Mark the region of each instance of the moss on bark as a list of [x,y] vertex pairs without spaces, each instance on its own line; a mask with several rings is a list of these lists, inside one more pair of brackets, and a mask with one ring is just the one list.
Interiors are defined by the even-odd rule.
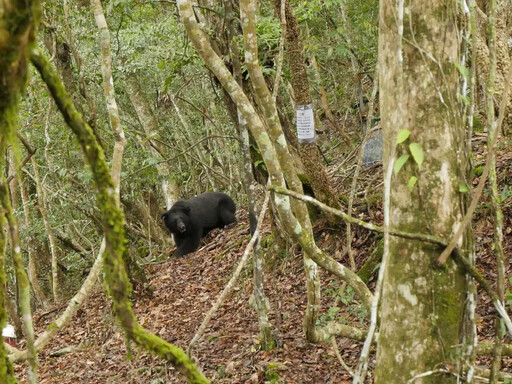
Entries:
[[34,50],[31,56],[32,62],[41,74],[66,122],[77,138],[82,148],[87,164],[91,167],[97,192],[98,206],[102,214],[102,221],[106,242],[106,249],[104,255],[104,268],[108,292],[113,300],[115,312],[128,338],[149,351],[172,363],[179,371],[185,375],[190,383],[209,383],[208,379],[201,373],[185,353],[179,348],[146,331],[136,320],[129,298],[131,287],[125,268],[123,257],[126,251],[126,244],[124,228],[125,221],[123,213],[117,203],[116,193],[105,158],[103,150],[97,141],[92,129],[85,123],[81,115],[76,109],[60,79],[51,65],[41,52]]
[[[423,149],[424,161],[419,165],[411,157],[391,182],[390,229],[412,233],[432,234],[448,240],[459,226],[464,214],[463,198],[459,192],[466,166],[464,162],[465,138],[457,96],[459,81],[453,62],[458,62],[458,47],[456,17],[456,2],[416,1],[408,3],[398,10],[396,1],[381,1],[380,13],[379,68],[381,112],[384,136],[384,162],[388,165],[396,147],[396,158],[410,152],[413,141]],[[375,374],[376,384],[387,383],[405,384],[421,373],[455,363],[452,359],[462,339],[463,312],[467,285],[464,269],[451,259],[444,269],[435,268],[435,262],[442,249],[437,245],[391,236],[389,262],[383,282],[381,320]],[[421,378],[423,383],[454,383],[457,379],[450,375],[431,375]],[[396,145],[397,133],[405,128],[411,132],[408,141]],[[411,190],[407,184],[412,175],[417,177],[417,183]],[[425,51],[432,59],[425,60]],[[403,14],[403,20],[396,17]]]
[[[6,302],[6,278],[4,266],[5,258],[4,250],[5,250],[6,241],[4,228],[6,224],[5,213],[3,209],[0,213],[0,330],[5,328],[7,320],[7,312],[5,308]],[[15,379],[13,367],[7,356],[7,352],[2,341],[0,344],[0,383],[11,384],[17,383],[16,379]]]

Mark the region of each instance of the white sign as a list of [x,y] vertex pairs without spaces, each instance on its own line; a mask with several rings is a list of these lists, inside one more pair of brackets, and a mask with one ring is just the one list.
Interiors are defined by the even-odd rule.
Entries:
[[297,135],[299,143],[311,143],[316,141],[315,133],[313,107],[312,103],[307,105],[296,105],[296,123]]
[[15,331],[14,327],[12,325],[8,324],[7,324],[5,328],[3,328],[2,333],[2,337],[15,338],[16,338]]

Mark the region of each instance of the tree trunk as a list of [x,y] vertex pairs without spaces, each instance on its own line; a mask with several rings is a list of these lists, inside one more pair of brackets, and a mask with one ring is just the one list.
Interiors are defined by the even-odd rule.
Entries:
[[[393,0],[385,0],[380,3],[379,76],[381,82],[380,99],[384,138],[384,163],[389,164],[395,156],[412,155],[391,182],[390,217],[390,229],[419,233],[430,233],[449,239],[462,220],[464,211],[459,187],[463,183],[465,138],[457,97],[459,74],[453,63],[459,62],[456,17],[457,1],[409,1],[406,11]],[[444,269],[435,269],[434,264],[442,249],[419,241],[407,240],[392,236],[389,240],[389,261],[383,281],[381,323],[378,344],[375,378],[375,384],[406,384],[417,375],[446,365],[455,364],[450,358],[461,343],[464,306],[467,284],[463,269],[450,260]],[[432,374],[422,378],[421,383],[456,383],[457,377],[445,374]],[[398,132],[405,129],[411,132],[408,139],[399,145],[396,140]],[[413,176],[418,178],[414,188],[408,188],[408,183]],[[418,157],[419,147],[424,155],[423,164]]]
[[5,177],[2,174],[0,182],[0,197],[2,208],[2,215],[5,215],[9,232],[11,252],[13,259],[19,293],[19,304],[23,320],[25,334],[27,342],[29,369],[28,377],[31,384],[37,383],[37,369],[38,365],[37,358],[37,354],[34,343],[34,331],[32,319],[30,300],[30,282],[24,267],[19,237],[18,224],[12,208],[6,183]]
[[[157,142],[151,142],[152,138],[158,135],[158,123],[150,104],[147,100],[147,96],[144,93],[136,74],[131,73],[126,76],[126,82],[128,86],[128,95],[146,135],[147,145],[150,150],[157,159],[165,159],[165,155],[166,151],[164,146]],[[156,165],[158,173],[161,179],[162,192],[166,202],[167,209],[170,209],[173,204],[179,197],[179,187],[176,182],[171,176],[169,164],[165,163],[160,163]]]
[[[23,337],[23,326],[17,311],[15,305],[12,301],[8,295],[6,295],[6,300],[7,312],[8,312],[11,323],[14,324],[15,332],[17,338],[20,339]],[[9,291],[10,286],[6,285],[6,289],[8,293]]]
[[[503,212],[500,203],[501,198],[499,192],[496,168],[496,158],[493,157],[490,167],[488,186],[490,190],[492,208],[494,216],[494,250],[496,257],[496,266],[497,278],[496,287],[497,295],[502,303],[505,299],[505,268],[506,259],[504,251],[503,226]],[[498,134],[494,123],[495,119],[495,110],[494,99],[497,49],[496,30],[496,0],[490,0],[488,3],[489,16],[488,23],[488,44],[490,56],[487,83],[487,87],[485,95],[486,105],[487,127],[488,135],[487,140],[488,148],[491,148],[494,141],[494,137]],[[490,369],[489,384],[497,384],[501,363],[504,324],[501,318],[497,317],[495,320],[495,338],[493,352],[493,359],[490,365]]]
[[[512,59],[509,53],[510,29],[510,22],[512,7],[510,0],[498,0],[496,6],[496,17],[492,20],[495,30],[495,57],[496,62],[493,89],[494,87],[494,97],[496,101],[495,105],[498,106],[500,103],[509,68],[512,64]],[[491,52],[494,48],[491,48],[487,36],[488,25],[492,17],[488,14],[490,9],[489,5],[484,6],[477,4],[476,9],[475,16],[477,28],[475,49],[478,75],[477,79],[481,88],[486,89],[486,81],[489,77]],[[508,136],[512,135],[512,92],[508,98],[508,105],[505,117],[504,132]],[[485,113],[481,113],[480,117],[485,120]]]
[[[39,282],[38,271],[38,257],[39,259],[37,241],[33,235],[29,233],[27,242],[28,248],[28,275],[36,298],[39,304],[46,308],[47,302],[46,296]],[[30,209],[30,201],[26,185],[26,181],[23,177],[20,183],[20,187],[25,219],[24,226],[29,232],[32,224],[32,215]],[[16,210],[15,205],[12,209]]]
[[[272,336],[270,323],[268,317],[269,303],[265,295],[264,287],[263,251],[261,247],[260,238],[255,239],[253,254],[253,292],[255,303],[255,309],[257,313],[260,331],[261,345],[263,350],[268,350],[272,349],[275,343]],[[249,132],[247,124],[241,113],[237,108],[238,123],[241,140],[241,147],[243,158],[243,182],[248,199],[248,207],[250,230],[251,236],[255,236],[255,232],[257,223],[255,208],[255,182],[252,171],[252,165],[250,151]],[[225,0],[225,11],[229,19],[227,30],[228,42],[233,63],[233,75],[240,87],[243,87],[243,80],[238,47],[234,39],[235,35],[234,20],[231,0]],[[260,237],[259,232],[256,236]]]
[[[5,262],[6,238],[4,229],[6,222],[3,212],[0,216],[0,330],[5,328],[7,321],[7,314],[8,312],[6,307],[7,303],[10,299],[7,294],[7,280],[5,270]],[[2,341],[0,348],[0,382],[7,384],[14,384],[16,381],[12,364],[8,360],[6,351]],[[11,317],[14,316],[12,320],[19,320],[15,312],[16,311],[11,311]],[[18,327],[15,331],[19,332]]]
[[114,153],[112,161],[111,174],[116,190],[116,195],[119,196],[122,161],[126,141],[123,129],[121,123],[114,90],[114,86],[112,74],[112,61],[110,45],[110,35],[101,4],[100,0],[91,0],[91,4],[98,29],[100,33],[100,45],[102,57],[103,88],[106,101],[110,125],[113,132],[115,141],[114,146]]
[[[7,181],[3,173],[3,169],[5,165],[4,154],[9,142],[14,145],[15,141],[15,129],[17,125],[17,115],[20,99],[25,90],[28,75],[27,60],[30,50],[34,44],[38,21],[41,10],[39,0],[22,2],[5,0],[0,5],[0,67],[0,135],[2,139],[0,143],[0,168],[2,172],[0,179],[1,216],[2,230],[7,220],[11,242],[11,250],[14,261],[17,281],[20,293],[19,301],[23,316],[29,358],[28,383],[37,383],[37,357],[34,346],[34,335],[30,304],[30,288],[28,278],[24,269],[17,233],[17,223],[12,211],[9,195]],[[0,382],[10,384],[15,382],[12,365],[7,359],[5,347],[0,342]],[[0,327],[5,321],[5,299],[0,297]],[[0,279],[0,292],[3,292],[5,280]],[[0,278],[4,276],[4,267],[0,264]],[[4,253],[2,245],[0,252]]]
[[49,221],[48,213],[49,209],[48,208],[46,188],[42,183],[39,174],[39,167],[34,157],[31,158],[32,164],[37,191],[38,205],[43,221],[49,244],[51,254],[52,284],[53,299],[56,303],[60,298],[60,285],[58,279],[58,261],[57,250],[54,232]]
[[[312,103],[309,84],[302,43],[300,36],[300,28],[289,1],[290,0],[286,0],[286,42],[287,54],[291,75],[291,79],[296,105],[307,105]],[[299,155],[304,166],[305,172],[317,199],[335,208],[340,208],[339,204],[329,182],[320,152],[315,143],[299,143]],[[335,222],[334,217],[327,216],[330,222]],[[276,0],[276,7],[280,8],[280,0]]]

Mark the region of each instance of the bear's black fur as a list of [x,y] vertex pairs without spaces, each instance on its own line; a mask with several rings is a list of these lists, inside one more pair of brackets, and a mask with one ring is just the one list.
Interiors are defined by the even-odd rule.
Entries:
[[220,192],[207,192],[186,200],[179,200],[165,213],[161,217],[168,230],[172,233],[177,249],[172,256],[179,257],[195,251],[199,246],[201,237],[206,235],[209,231],[215,228],[222,228],[237,221],[235,216],[236,206],[232,198],[225,194]]

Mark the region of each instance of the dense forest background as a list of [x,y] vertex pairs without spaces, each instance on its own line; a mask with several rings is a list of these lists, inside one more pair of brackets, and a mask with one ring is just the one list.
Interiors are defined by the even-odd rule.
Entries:
[[[0,383],[89,383],[399,383],[512,382],[509,257],[512,247],[512,91],[512,0],[415,1],[285,0],[67,1],[6,0],[0,3],[0,98],[1,158],[0,325],[13,324],[15,335],[0,350]],[[236,200],[238,224],[208,233],[195,253],[173,258],[175,243],[160,218],[176,201],[212,191],[224,192]],[[309,138],[304,139],[300,116],[310,109]]]

